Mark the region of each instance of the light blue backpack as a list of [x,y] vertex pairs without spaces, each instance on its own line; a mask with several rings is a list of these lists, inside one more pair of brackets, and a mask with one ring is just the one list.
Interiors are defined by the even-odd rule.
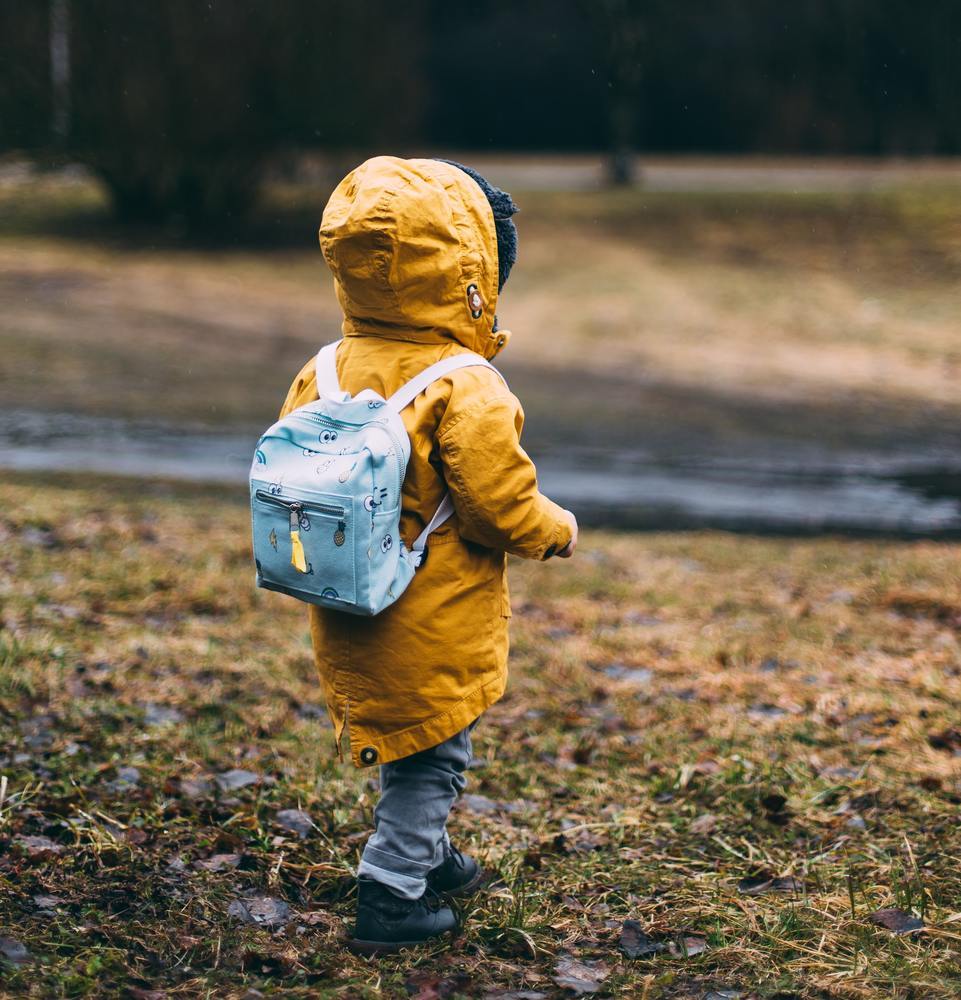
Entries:
[[468,352],[450,356],[430,366],[387,399],[368,389],[353,397],[339,388],[335,362],[337,342],[320,350],[315,364],[319,399],[297,409],[271,426],[260,438],[250,472],[253,546],[258,586],[290,595],[303,601],[354,614],[373,617],[401,596],[426,556],[428,536],[454,513],[449,493],[409,550],[400,537],[401,494],[411,443],[399,413],[436,380],[457,369],[470,366],[494,367],[479,355]]

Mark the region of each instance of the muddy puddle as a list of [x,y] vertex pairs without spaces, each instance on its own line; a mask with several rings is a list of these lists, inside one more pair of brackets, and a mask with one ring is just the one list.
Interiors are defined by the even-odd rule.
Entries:
[[[545,492],[576,511],[585,525],[643,530],[709,528],[768,533],[822,533],[961,538],[961,458],[946,451],[912,449],[896,453],[804,449],[802,457],[772,457],[769,451],[737,458],[646,450],[604,451],[568,448],[561,452],[544,446],[532,448]],[[0,469],[104,473],[134,477],[199,481],[243,485],[258,432],[216,432],[69,414],[0,411]]]

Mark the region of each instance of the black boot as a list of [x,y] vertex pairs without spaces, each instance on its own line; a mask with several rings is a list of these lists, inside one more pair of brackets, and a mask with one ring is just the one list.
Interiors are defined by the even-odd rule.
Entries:
[[445,860],[427,874],[428,888],[440,896],[454,896],[465,897],[471,895],[480,888],[484,880],[484,872],[473,858],[464,855],[452,845],[448,845]]
[[394,952],[415,946],[457,928],[457,920],[452,910],[443,904],[429,887],[420,899],[410,900],[397,896],[385,886],[371,879],[361,877],[358,881],[358,906],[354,937],[347,943],[350,950],[363,954],[372,955]]

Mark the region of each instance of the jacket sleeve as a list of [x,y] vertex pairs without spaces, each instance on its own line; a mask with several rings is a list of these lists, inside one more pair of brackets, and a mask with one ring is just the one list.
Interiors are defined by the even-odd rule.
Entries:
[[279,415],[281,419],[294,410],[317,398],[316,380],[314,366],[314,359],[310,359],[295,378],[291,385]]
[[458,518],[461,537],[485,546],[533,559],[546,559],[564,548],[572,538],[571,527],[563,509],[539,492],[535,466],[519,443],[524,414],[517,398],[506,391],[475,402],[442,424],[437,440],[445,477]]

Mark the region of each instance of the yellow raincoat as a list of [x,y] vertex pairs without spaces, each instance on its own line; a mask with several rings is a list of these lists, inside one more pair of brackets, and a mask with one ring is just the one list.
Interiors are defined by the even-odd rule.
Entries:
[[[403,490],[401,533],[409,546],[423,528],[449,488],[457,513],[429,538],[429,556],[400,600],[375,617],[366,618],[310,606],[312,644],[339,746],[345,726],[355,765],[383,764],[438,744],[464,728],[502,695],[506,684],[510,609],[505,552],[540,560],[565,547],[572,536],[564,511],[538,491],[535,468],[518,441],[524,417],[519,403],[493,371],[478,367],[458,370],[433,384],[401,414],[413,445]],[[435,361],[467,349],[492,359],[510,335],[493,329],[497,295],[498,264],[493,213],[482,190],[465,172],[441,161],[384,157],[371,158],[349,174],[334,191],[323,215],[319,237],[345,317],[336,363],[341,387],[353,394],[370,387],[386,397]],[[318,398],[312,358],[292,384],[281,415]]]

